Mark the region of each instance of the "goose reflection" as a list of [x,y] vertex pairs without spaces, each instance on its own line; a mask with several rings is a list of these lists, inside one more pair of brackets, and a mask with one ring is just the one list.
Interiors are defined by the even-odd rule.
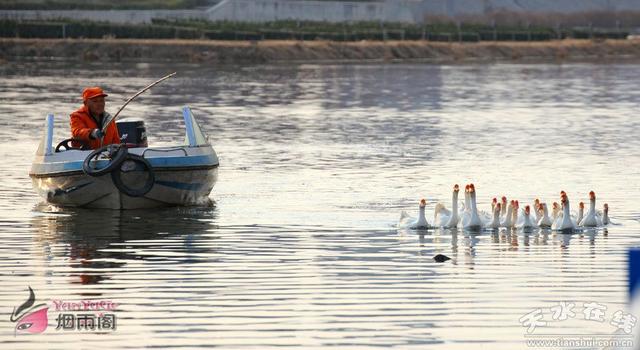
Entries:
[[[482,235],[479,233],[470,232],[453,228],[438,228],[434,230],[422,230],[416,231],[420,248],[419,256],[432,257],[438,254],[442,254],[451,257],[453,264],[457,264],[458,254],[461,248],[464,255],[464,263],[471,266],[474,265],[474,259],[476,256],[476,246],[480,241]],[[439,248],[433,248],[449,241],[450,250]]]
[[[486,249],[486,245],[499,249],[505,249],[509,251],[517,251],[525,247],[554,245],[565,253],[569,248],[570,244],[576,240],[581,244],[587,242],[591,246],[595,246],[597,236],[602,232],[603,239],[607,238],[608,230],[596,228],[582,229],[579,234],[564,234],[555,232],[548,228],[523,229],[519,228],[503,228],[481,232],[473,232],[456,228],[450,229],[438,228],[434,230],[414,230],[418,237],[420,249],[419,256],[432,257],[438,254],[450,255],[454,260],[452,264],[458,264],[458,256],[460,251],[463,255],[465,264],[473,265],[479,248]],[[449,243],[450,250],[440,248],[434,249],[433,246],[442,247],[443,243]]]
[[552,232],[550,228],[541,228],[538,234],[534,238],[533,244],[536,245],[548,245],[549,243],[549,238],[551,234],[552,236]]
[[600,232],[602,232],[603,238],[606,238],[608,234],[608,230],[606,228],[602,229],[594,228],[584,228],[577,234],[572,234],[552,233],[553,237],[553,240],[559,242],[561,249],[568,249],[569,246],[572,240],[577,239],[578,242],[584,242],[585,239],[588,240],[590,246],[595,246],[597,237]]
[[[37,237],[47,261],[65,261],[71,269],[69,273],[73,284],[98,284],[111,278],[134,260],[152,260],[156,263],[168,260],[184,263],[198,262],[199,258],[207,249],[198,243],[206,232],[214,230],[217,213],[215,208],[167,208],[163,209],[119,211],[70,208],[59,208],[41,204],[35,207],[31,224],[34,230],[38,231]],[[47,273],[51,275],[61,273],[58,263]]]

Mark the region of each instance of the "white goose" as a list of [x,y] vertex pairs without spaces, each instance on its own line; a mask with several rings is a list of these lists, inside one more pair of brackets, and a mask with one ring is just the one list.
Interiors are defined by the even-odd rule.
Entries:
[[496,204],[493,209],[493,215],[492,219],[488,224],[487,222],[486,228],[489,229],[495,230],[499,228],[500,226],[500,221],[501,203],[496,203]]
[[465,187],[465,211],[470,211],[471,209],[471,197],[470,193],[471,185],[469,184],[468,183]]
[[602,225],[602,220],[597,214],[595,209],[596,201],[596,197],[594,191],[589,191],[590,201],[590,206],[588,211],[584,217],[579,223],[579,226],[588,227],[596,227]]
[[551,218],[553,221],[554,222],[557,220],[558,216],[562,214],[560,207],[560,206],[557,202],[553,202],[552,207],[552,213]]
[[468,183],[465,187],[465,191],[464,204],[462,204],[462,207],[460,211],[460,222],[463,224],[469,220],[470,214],[470,210],[471,206],[470,201],[470,186]]
[[470,214],[471,203],[469,189],[470,191],[470,186],[469,184],[465,185],[464,201],[460,201],[460,221],[461,225],[462,223],[467,221]]
[[502,227],[510,228],[513,227],[512,219],[513,215],[513,211],[514,201],[512,200],[509,204],[507,209],[503,220],[500,224],[501,228]]
[[526,205],[524,211],[523,219],[520,225],[519,224],[519,228],[525,229],[529,229],[537,227],[536,222],[535,224],[535,219],[531,216],[530,207],[529,205]]
[[507,198],[506,196],[502,196],[501,201],[501,210],[500,215],[503,216],[506,214],[507,206]]
[[401,216],[398,223],[397,228],[400,229],[427,229],[432,228],[427,221],[425,215],[426,201],[425,199],[421,199],[419,206],[419,214],[417,219],[411,217],[404,211],[401,212]]
[[483,226],[483,223],[480,218],[477,209],[475,188],[473,184],[470,184],[469,186],[470,206],[471,204],[470,213],[467,220],[463,220],[463,228],[467,230],[475,230],[473,231],[481,230]]
[[443,204],[439,203],[436,206],[434,217],[434,221],[435,225],[446,228],[452,228],[457,227],[460,220],[458,209],[458,198],[459,188],[458,184],[455,184],[453,189],[452,198],[452,209],[448,211]]
[[512,227],[516,227],[519,219],[519,214],[518,216],[519,210],[519,202],[520,201],[516,200],[514,202],[514,207],[512,221]]
[[558,217],[552,225],[552,229],[561,231],[569,233],[575,231],[575,226],[572,220],[570,213],[570,203],[567,195],[563,190],[562,194],[561,201],[563,211],[562,215],[558,215]]
[[542,214],[541,218],[537,221],[538,226],[547,228],[551,227],[553,222],[549,216],[547,207],[546,203],[541,203],[540,205],[542,213]]
[[481,222],[485,225],[493,220],[493,214],[495,207],[498,203],[497,198],[493,197],[491,205],[491,211],[487,212],[483,210],[475,210],[477,211],[480,218]]
[[537,223],[540,219],[542,216],[542,211],[540,205],[540,201],[537,197],[534,201],[534,205],[533,205],[535,216],[535,222]]
[[579,210],[577,216],[577,217],[576,221],[579,225],[584,217],[584,202],[581,201],[579,204]]

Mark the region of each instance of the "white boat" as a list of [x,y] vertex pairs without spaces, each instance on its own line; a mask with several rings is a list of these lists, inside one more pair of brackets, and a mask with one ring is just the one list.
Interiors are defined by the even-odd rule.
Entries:
[[[61,142],[54,149],[53,144],[54,117],[50,113],[46,119],[45,133],[39,146],[29,174],[35,189],[48,203],[60,206],[119,209],[134,209],[184,205],[207,205],[211,203],[209,195],[217,180],[219,161],[216,153],[188,107],[183,107],[183,114],[185,125],[185,144],[168,147],[146,147],[146,135],[121,135],[122,139],[127,141],[121,145],[111,145],[95,150],[87,150],[75,149],[69,146],[70,138]],[[143,144],[128,142],[140,136],[145,140]]]

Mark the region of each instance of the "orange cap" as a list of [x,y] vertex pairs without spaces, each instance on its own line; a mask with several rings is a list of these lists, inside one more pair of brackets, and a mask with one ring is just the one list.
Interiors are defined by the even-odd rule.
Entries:
[[103,89],[99,87],[89,87],[84,89],[82,94],[83,100],[84,101],[97,97],[104,96],[108,96],[108,95],[104,93]]

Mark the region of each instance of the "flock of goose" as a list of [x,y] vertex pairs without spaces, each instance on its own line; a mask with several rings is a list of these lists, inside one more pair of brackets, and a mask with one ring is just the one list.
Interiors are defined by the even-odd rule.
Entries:
[[464,203],[459,203],[458,198],[459,187],[456,183],[453,189],[451,209],[446,208],[445,204],[437,203],[435,207],[433,225],[428,222],[425,215],[426,199],[421,199],[419,206],[418,218],[413,218],[403,210],[397,228],[418,229],[447,228],[460,228],[471,231],[494,230],[502,227],[527,229],[546,228],[565,233],[570,233],[582,228],[607,226],[610,222],[608,212],[608,204],[605,203],[602,213],[596,210],[596,197],[593,191],[589,192],[590,200],[589,209],[584,213],[585,206],[583,202],[579,202],[579,210],[576,214],[571,212],[569,199],[565,191],[560,191],[560,204],[554,201],[550,215],[546,204],[537,199],[533,203],[533,212],[530,205],[526,205],[522,210],[517,200],[512,200],[507,204],[507,198],[503,196],[500,203],[497,198],[493,198],[490,214],[477,209],[475,185],[471,184],[466,185]]

